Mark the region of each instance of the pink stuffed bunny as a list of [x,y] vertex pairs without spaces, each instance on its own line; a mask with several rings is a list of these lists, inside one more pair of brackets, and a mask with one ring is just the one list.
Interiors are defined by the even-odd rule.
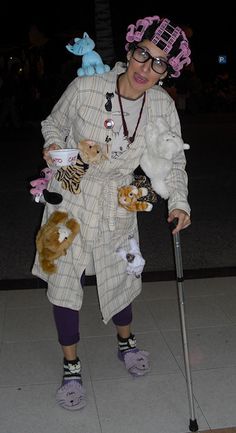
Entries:
[[53,204],[57,204],[61,203],[62,199],[61,195],[56,193],[50,192],[47,189],[48,184],[52,177],[54,173],[54,171],[47,167],[43,169],[42,169],[40,173],[40,177],[36,179],[31,181],[30,184],[32,187],[29,192],[33,195],[35,203],[43,202],[43,203],[47,202]]

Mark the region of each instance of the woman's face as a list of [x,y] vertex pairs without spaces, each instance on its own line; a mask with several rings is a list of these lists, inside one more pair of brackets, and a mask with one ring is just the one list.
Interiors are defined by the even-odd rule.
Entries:
[[[154,86],[159,80],[163,79],[167,75],[167,71],[161,74],[156,72],[152,69],[152,59],[147,60],[146,62],[142,63],[134,59],[132,51],[127,53],[127,58],[129,61],[129,65],[126,74],[129,84],[133,90],[133,91],[141,94],[145,91]],[[161,59],[167,61],[167,54],[154,44],[148,40],[144,40],[136,45],[145,49],[152,57]]]

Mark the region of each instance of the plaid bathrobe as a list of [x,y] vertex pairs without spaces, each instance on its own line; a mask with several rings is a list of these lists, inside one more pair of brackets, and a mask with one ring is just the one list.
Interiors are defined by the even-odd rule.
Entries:
[[[53,304],[77,310],[81,308],[83,297],[83,290],[80,283],[80,279],[83,272],[96,274],[98,294],[101,312],[104,323],[108,322],[112,316],[127,306],[141,292],[141,279],[127,274],[126,270],[127,264],[116,252],[118,246],[129,250],[129,235],[134,236],[138,242],[137,214],[118,206],[117,195],[117,187],[131,183],[133,171],[139,166],[140,159],[146,145],[143,126],[137,133],[135,140],[125,152],[117,158],[104,160],[97,165],[90,165],[80,183],[81,193],[73,194],[61,188],[61,184],[54,178],[50,181],[49,190],[62,194],[63,202],[57,206],[46,203],[42,223],[46,222],[50,214],[56,210],[65,210],[80,223],[80,231],[66,255],[59,258],[56,263],[58,268],[56,273],[49,276],[43,272],[39,265],[37,253],[32,271],[33,274],[48,282],[48,298]],[[90,77],[76,78],[68,87],[54,108],[51,114],[42,123],[42,131],[45,141],[45,148],[54,142],[62,147],[76,148],[79,141],[85,138],[93,140],[100,144],[105,150],[107,134],[112,140],[112,131],[107,130],[104,125],[105,120],[112,119],[112,113],[105,110],[106,92],[115,93],[117,74],[124,72],[123,64],[118,63],[113,70],[105,74]],[[146,92],[146,113],[147,121],[155,122],[156,116],[164,116],[172,129],[180,135],[180,128],[178,116],[172,98],[160,86],[156,86]],[[167,180],[172,192],[168,202],[169,210],[179,208],[189,212],[189,206],[187,200],[187,176],[185,170],[186,161],[184,151],[174,163],[172,172]]]

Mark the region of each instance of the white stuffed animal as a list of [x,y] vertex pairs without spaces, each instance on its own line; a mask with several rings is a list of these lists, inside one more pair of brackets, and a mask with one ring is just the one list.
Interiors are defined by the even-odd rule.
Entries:
[[130,246],[130,250],[128,251],[121,247],[116,250],[117,254],[124,259],[127,263],[127,273],[131,275],[135,275],[136,278],[139,278],[143,270],[145,263],[145,261],[142,256],[138,245],[136,240],[132,237],[129,238]]
[[153,189],[163,198],[168,200],[170,192],[166,183],[166,179],[170,173],[173,165],[173,161],[179,153],[190,148],[188,144],[184,143],[181,137],[176,133],[170,130],[170,128],[166,121],[163,117],[159,117],[156,124],[152,123],[148,124],[146,130],[146,138],[147,146],[140,162],[141,167],[145,173],[150,178]]

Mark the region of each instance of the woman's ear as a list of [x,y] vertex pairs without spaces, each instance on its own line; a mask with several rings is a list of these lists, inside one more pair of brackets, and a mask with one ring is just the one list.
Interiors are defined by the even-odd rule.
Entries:
[[129,62],[132,56],[132,51],[130,51],[132,50],[128,51],[127,55],[127,59]]

